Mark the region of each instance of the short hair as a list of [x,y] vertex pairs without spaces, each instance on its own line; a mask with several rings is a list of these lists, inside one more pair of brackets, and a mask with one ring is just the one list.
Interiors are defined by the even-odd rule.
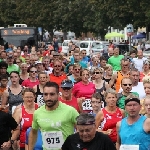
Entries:
[[150,83],[150,76],[145,76],[142,80],[143,84]]
[[34,96],[36,96],[36,94],[34,90],[32,89],[34,88],[26,88],[22,91],[22,95],[23,95],[27,92],[29,92],[33,93]]
[[47,82],[44,86],[43,89],[46,87],[54,87],[55,88],[57,93],[59,93],[59,85],[55,82],[49,82],[51,81]]
[[76,118],[77,122],[77,125],[83,125],[90,124],[94,124],[95,123],[95,119],[94,115],[86,113],[82,113]]
[[3,79],[7,79],[8,81],[8,75],[7,74],[4,74],[0,75],[0,81]]
[[103,56],[100,57],[100,62],[104,60],[105,61],[107,62],[107,59]]
[[116,91],[111,88],[110,88],[108,89],[107,89],[104,95],[104,98],[106,98],[109,93],[110,93],[116,96],[116,99],[118,95]]
[[131,80],[132,83],[132,79],[129,77],[123,77],[121,81],[121,85],[122,85],[122,81],[125,79],[127,79]]
[[130,93],[126,98],[125,100],[134,98],[138,98],[139,100],[139,97],[134,94]]
[[78,50],[74,50],[74,53],[80,53],[80,51]]
[[131,50],[129,54],[130,55],[134,53],[137,54],[137,51],[135,50]]
[[113,69],[113,68],[110,64],[106,64],[105,70],[107,70],[109,68]]
[[75,63],[74,65],[73,63],[73,69],[77,67],[78,67],[82,68],[81,67],[79,63]]
[[4,67],[7,69],[8,68],[8,64],[4,61],[1,61],[0,64],[0,70],[3,66]]
[[131,76],[132,72],[136,72],[140,73],[138,69],[136,68],[131,68],[130,72],[129,73]]
[[45,72],[39,72],[38,75],[38,80],[40,76],[41,75],[46,75],[47,78],[47,73]]
[[90,71],[88,69],[84,68],[85,69],[81,69],[80,72],[80,76],[82,76],[82,73],[85,71],[87,71],[89,74],[90,77]]
[[28,74],[30,72],[31,68],[36,68],[37,70],[36,65],[31,65],[27,70]]
[[102,97],[101,97],[100,93],[97,92],[93,94],[92,96],[93,97],[91,98],[100,99],[100,103],[102,101]]

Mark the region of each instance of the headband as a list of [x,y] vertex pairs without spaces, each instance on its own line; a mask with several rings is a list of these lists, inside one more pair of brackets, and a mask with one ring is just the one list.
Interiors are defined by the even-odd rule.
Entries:
[[133,101],[134,101],[140,104],[140,100],[137,98],[130,98],[126,100],[125,101],[125,106],[128,102]]

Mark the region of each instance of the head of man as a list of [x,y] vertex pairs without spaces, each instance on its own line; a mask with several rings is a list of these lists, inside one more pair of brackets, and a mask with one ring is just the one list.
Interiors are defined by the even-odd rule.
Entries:
[[2,51],[1,54],[1,59],[6,59],[7,57],[7,53],[4,51]]
[[48,77],[46,73],[45,72],[41,72],[38,74],[38,78],[41,85],[45,85],[47,81]]
[[17,49],[16,52],[19,58],[21,55],[21,50],[19,49]]
[[77,118],[77,128],[80,138],[83,142],[90,142],[95,136],[96,132],[95,119],[93,115],[91,114],[85,113],[81,113]]
[[139,85],[138,84],[140,76],[140,71],[139,73],[138,69],[134,68],[130,70],[130,77],[132,81],[133,86]]
[[13,55],[8,55],[7,57],[7,61],[8,65],[12,65],[14,61]]
[[15,60],[19,57],[18,56],[17,52],[15,52],[14,51],[13,56]]
[[141,50],[137,50],[137,55],[138,59],[142,59],[143,57],[143,51]]
[[5,61],[1,61],[0,64],[0,73],[1,75],[5,75],[7,72],[8,65]]
[[48,82],[44,85],[43,90],[43,98],[45,102],[46,105],[49,109],[54,107],[58,102],[59,92],[59,87],[57,83],[53,82]]
[[128,96],[127,97],[125,101],[125,109],[128,114],[128,117],[132,118],[136,118],[139,114],[141,107],[139,98],[132,94],[131,94]]
[[114,50],[114,55],[117,56],[119,55],[119,47],[115,47]]
[[114,52],[113,48],[108,48],[108,53],[110,57],[114,55]]
[[72,81],[67,79],[68,80],[64,80],[61,82],[62,96],[62,97],[66,99],[66,100],[70,100],[71,97],[73,84]]
[[74,60],[77,64],[80,60],[80,55],[79,51],[75,50],[73,56],[74,56]]
[[37,72],[40,72],[45,70],[45,69],[41,61],[37,61],[35,64],[37,69]]
[[130,56],[131,58],[135,58],[137,54],[138,53],[134,50],[131,50],[130,52]]
[[106,68],[106,65],[107,61],[105,57],[101,56],[100,59],[100,67],[104,69]]
[[54,74],[58,74],[61,73],[62,67],[62,61],[61,61],[57,59],[55,61],[54,59],[53,66],[54,64],[53,70]]
[[44,64],[46,68],[48,68],[50,64],[50,58],[48,56],[44,56],[46,57],[43,57],[42,62]]
[[121,70],[124,72],[128,72],[130,67],[130,60],[126,58],[123,58],[121,61]]
[[122,79],[121,82],[121,86],[123,90],[124,93],[129,93],[132,89],[132,80],[128,77],[126,77]]
[[84,57],[82,58],[86,57],[86,50],[81,50],[81,55]]

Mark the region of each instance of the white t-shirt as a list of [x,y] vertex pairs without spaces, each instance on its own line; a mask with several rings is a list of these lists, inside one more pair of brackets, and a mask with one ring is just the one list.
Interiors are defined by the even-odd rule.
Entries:
[[[138,85],[137,86],[133,86],[131,91],[129,92],[137,92],[139,95],[139,99],[142,99],[146,96],[143,84],[143,82],[138,82]],[[118,93],[121,93],[123,90],[124,89],[120,88]]]
[[134,57],[132,61],[134,64],[136,69],[137,68],[141,73],[143,65],[143,61],[147,60],[147,58],[143,57],[142,59],[135,58]]

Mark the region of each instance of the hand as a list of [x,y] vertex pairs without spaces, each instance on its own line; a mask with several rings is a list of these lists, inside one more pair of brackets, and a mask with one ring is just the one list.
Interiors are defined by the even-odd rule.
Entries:
[[5,150],[9,150],[9,149],[11,146],[11,142],[9,140],[8,142],[4,142],[1,146],[2,149]]
[[113,129],[108,129],[107,132],[108,136],[109,135],[111,134]]
[[85,101],[86,100],[85,97],[80,97],[80,99],[81,103]]

